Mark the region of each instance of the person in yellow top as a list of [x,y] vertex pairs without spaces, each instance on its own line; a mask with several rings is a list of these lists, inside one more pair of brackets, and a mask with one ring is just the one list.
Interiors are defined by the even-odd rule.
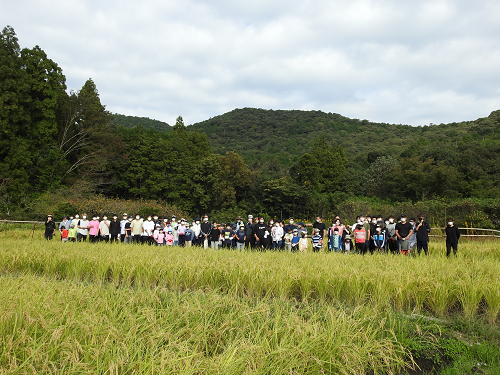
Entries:
[[134,219],[131,223],[131,233],[133,242],[137,243],[141,243],[141,239],[143,232],[143,219],[141,219],[140,215],[136,213],[135,221]]

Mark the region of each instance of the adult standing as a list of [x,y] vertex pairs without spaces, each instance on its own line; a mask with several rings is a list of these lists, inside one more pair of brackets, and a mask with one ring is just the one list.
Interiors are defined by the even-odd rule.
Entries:
[[418,222],[415,228],[417,243],[417,251],[419,256],[423,248],[425,255],[428,255],[429,234],[431,230],[430,224],[426,221],[423,213],[418,214]]
[[326,238],[327,233],[326,224],[322,222],[322,219],[320,215],[316,216],[316,220],[314,224],[313,225],[313,229],[317,229],[319,230],[318,233],[321,237],[320,241],[322,246],[323,247],[325,236]]
[[272,226],[271,232],[273,243],[273,250],[277,251],[281,249],[283,245],[283,243],[284,231],[279,222],[276,222],[273,227]]
[[395,224],[393,215],[388,217],[388,222],[386,223],[387,235],[387,240],[389,251],[394,254],[397,252],[397,243],[396,226],[396,222]]
[[98,235],[99,231],[99,227],[100,223],[97,216],[95,215],[94,215],[88,225],[89,229],[89,241],[92,243],[97,242],[99,239]]
[[209,221],[208,215],[204,215],[203,220],[203,221],[200,226],[201,232],[201,237],[203,241],[203,245],[204,249],[208,249],[210,236],[212,228],[212,226],[210,222]]
[[99,225],[99,229],[100,239],[102,241],[108,242],[109,241],[110,229],[110,223],[106,215],[104,215],[102,220]]
[[285,234],[289,232],[291,230],[293,233],[293,230],[297,229],[297,227],[294,223],[294,218],[292,217],[289,218],[289,222],[288,224],[284,226],[284,232]]
[[401,254],[405,255],[409,255],[410,249],[410,243],[409,239],[413,232],[412,227],[410,223],[406,221],[407,219],[406,215],[401,215],[401,222],[396,223],[395,231],[396,235],[399,240],[399,247]]
[[269,245],[268,241],[270,240],[270,230],[264,221],[263,215],[259,217],[259,222],[254,226],[255,246],[260,249],[263,250],[267,249],[268,245]]
[[140,215],[136,214],[135,218],[136,219],[131,222],[131,233],[133,242],[137,243],[141,243],[142,236],[143,230],[143,219],[141,219]]
[[447,227],[445,228],[446,238],[446,248],[447,252],[445,256],[450,257],[451,253],[452,248],[453,249],[453,253],[456,257],[458,249],[458,243],[460,236],[459,228],[454,225],[454,220],[451,218],[448,219]]
[[255,245],[255,239],[253,229],[254,224],[253,221],[253,215],[249,214],[247,223],[245,225],[246,236],[245,239],[245,244],[246,248],[250,248],[249,247],[253,248]]
[[62,230],[65,229],[70,229],[71,222],[67,219],[67,216],[64,216],[63,219],[59,225],[58,229],[61,235],[61,241],[62,239]]
[[87,219],[87,215],[83,214],[81,220],[78,220],[78,236],[79,234],[78,239],[77,239],[79,243],[81,241],[86,242],[87,237],[89,232],[89,222]]
[[125,235],[127,234],[126,231],[125,227],[127,223],[129,223],[128,217],[127,213],[123,213],[122,218],[122,219],[120,222],[120,240],[121,242],[125,242],[125,238],[129,238]]
[[153,235],[154,234],[155,226],[154,222],[152,220],[152,216],[148,215],[146,221],[143,221],[142,242],[151,245],[155,242]]
[[109,229],[110,233],[110,237],[111,243],[120,241],[119,240],[119,239],[121,228],[121,222],[118,221],[118,219],[117,215],[113,215],[112,221],[110,223]]
[[55,233],[56,226],[55,223],[52,219],[52,215],[50,214],[48,214],[45,223],[45,233],[44,231],[45,239],[48,240],[52,240]]

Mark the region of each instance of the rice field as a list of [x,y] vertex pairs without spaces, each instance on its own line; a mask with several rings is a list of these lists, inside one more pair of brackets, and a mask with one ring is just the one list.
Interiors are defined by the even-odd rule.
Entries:
[[394,332],[397,314],[417,314],[442,319],[458,316],[468,319],[477,319],[498,328],[500,308],[500,242],[461,242],[457,258],[446,259],[444,244],[432,242],[430,256],[408,257],[380,254],[366,256],[325,253],[295,253],[255,252],[114,244],[64,243],[20,237],[0,236],[0,328],[2,344],[0,355],[0,373],[89,373],[266,374],[372,374],[400,373],[413,366],[411,354],[398,340]]

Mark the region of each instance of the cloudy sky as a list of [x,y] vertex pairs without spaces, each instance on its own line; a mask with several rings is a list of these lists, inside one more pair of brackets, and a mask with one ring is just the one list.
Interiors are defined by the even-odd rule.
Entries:
[[500,108],[500,2],[496,0],[415,1],[401,0],[323,0],[255,0],[251,1],[223,0],[200,1],[192,0],[15,0],[0,0],[0,27],[10,25],[15,29],[21,46],[31,48],[37,44],[63,69],[69,89],[79,90],[88,78],[95,80],[102,102],[111,112],[158,119],[173,125],[177,116],[182,115],[187,125],[239,108],[320,110],[373,121],[417,125],[478,119]]

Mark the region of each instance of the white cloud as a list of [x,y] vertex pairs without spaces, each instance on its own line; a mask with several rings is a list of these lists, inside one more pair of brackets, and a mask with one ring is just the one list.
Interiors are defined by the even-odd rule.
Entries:
[[500,70],[500,27],[496,17],[500,12],[500,3],[492,1],[443,0],[418,2],[387,0],[329,1],[279,0],[271,2],[262,0],[253,1],[215,0],[209,3],[195,0],[145,1],[140,3],[130,1],[21,0],[0,5],[0,23],[14,27],[22,47],[40,46],[64,71],[69,89],[79,89],[89,77],[96,82],[103,103],[113,112],[156,118],[173,124],[177,115],[182,115],[188,125],[236,108],[249,107],[280,109],[317,109],[352,117],[392,123],[422,124],[460,121],[486,116],[492,111],[500,108]]

